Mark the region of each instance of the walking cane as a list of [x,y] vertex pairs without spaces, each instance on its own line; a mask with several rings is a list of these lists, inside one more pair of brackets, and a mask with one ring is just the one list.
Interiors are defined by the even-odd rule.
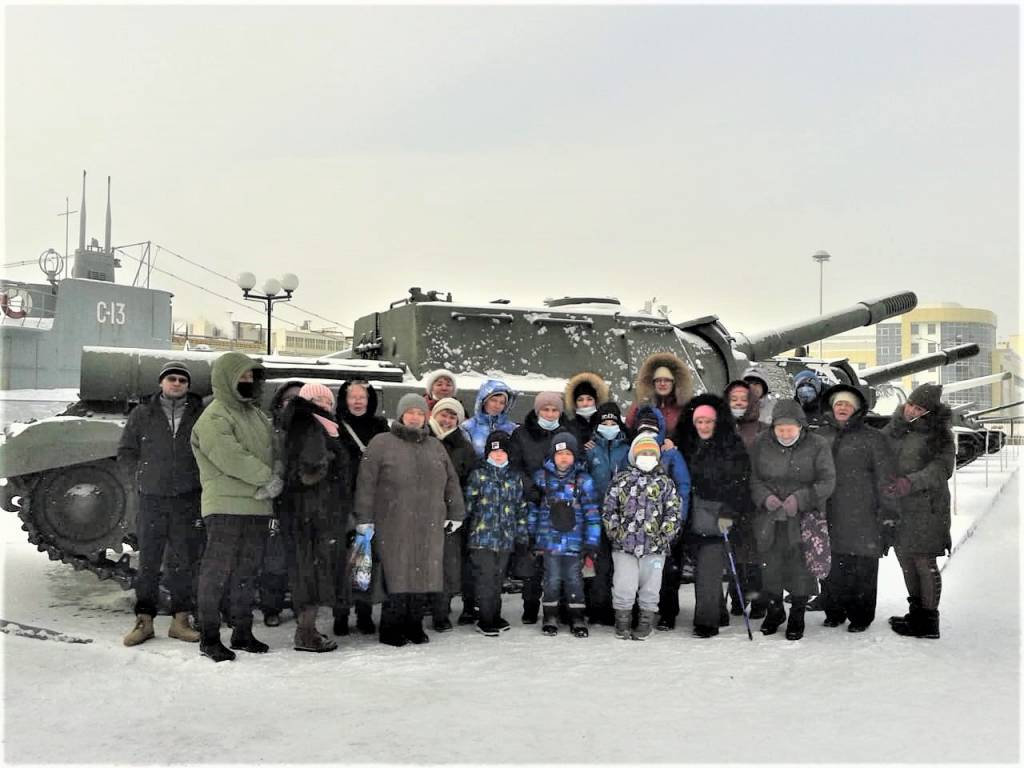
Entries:
[[732,550],[727,531],[723,531],[722,533],[730,567],[742,608],[745,624],[749,640],[753,640],[746,601],[743,596],[742,590],[735,563]]

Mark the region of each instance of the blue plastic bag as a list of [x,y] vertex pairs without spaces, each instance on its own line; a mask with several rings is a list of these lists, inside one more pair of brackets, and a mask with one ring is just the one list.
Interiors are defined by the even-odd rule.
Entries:
[[371,537],[363,534],[357,534],[349,561],[352,589],[359,592],[368,592],[371,586],[372,568],[372,560]]

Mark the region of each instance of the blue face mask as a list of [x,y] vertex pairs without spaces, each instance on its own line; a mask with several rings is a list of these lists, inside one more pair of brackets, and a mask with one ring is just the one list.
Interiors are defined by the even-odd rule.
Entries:
[[602,425],[597,426],[598,433],[607,440],[611,441],[620,434],[620,427],[617,425]]
[[798,387],[795,394],[798,401],[802,404],[808,404],[814,401],[817,396],[817,391],[813,388],[815,387],[807,385],[809,386],[802,386]]
[[502,468],[508,465],[509,462],[507,458],[504,462],[500,463],[490,457],[486,460],[488,464],[497,468]]
[[538,423],[541,428],[548,431],[552,431],[559,427],[560,424],[558,420],[551,420],[540,417],[538,417]]

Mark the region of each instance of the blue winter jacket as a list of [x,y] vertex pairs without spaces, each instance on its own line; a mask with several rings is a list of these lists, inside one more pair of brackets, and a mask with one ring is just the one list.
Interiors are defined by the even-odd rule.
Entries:
[[[688,517],[691,486],[691,479],[686,462],[680,451],[675,447],[666,451],[662,451],[660,464],[675,482],[679,496],[682,502],[681,519],[684,524]],[[642,407],[638,410],[637,417],[638,422],[645,411],[653,412],[659,424],[659,430],[657,434],[657,442],[662,446],[666,435],[666,423],[663,415],[658,408],[647,405]]]
[[602,436],[595,430],[592,434],[592,439],[594,446],[586,451],[586,457],[588,470],[594,482],[597,499],[601,503],[615,474],[629,467],[628,461],[630,446],[621,432],[611,442]]
[[[514,391],[504,382],[498,379],[488,379],[481,386],[477,394],[474,409],[474,415],[462,423],[460,427],[471,442],[478,458],[484,458],[484,447],[488,434],[499,429],[511,435],[518,425],[508,416],[515,402],[516,396]],[[490,396],[501,391],[507,395],[507,403],[504,411],[496,416],[488,416],[483,411],[483,403]]]
[[[549,458],[542,469],[536,471],[533,477],[534,483],[542,489],[543,499],[539,505],[528,504],[528,533],[534,540],[534,548],[555,555],[579,555],[584,547],[597,550],[602,523],[598,501],[595,495],[593,480],[589,474],[580,470],[574,465],[561,477],[555,468],[553,460]],[[552,524],[551,506],[558,501],[568,502],[573,507],[575,523],[571,531],[565,532],[556,531]]]
[[500,468],[484,463],[470,473],[464,493],[466,510],[466,524],[468,531],[468,548],[498,551],[511,551],[515,544],[526,544],[528,539],[527,520],[527,505],[524,499],[522,474],[507,466]]

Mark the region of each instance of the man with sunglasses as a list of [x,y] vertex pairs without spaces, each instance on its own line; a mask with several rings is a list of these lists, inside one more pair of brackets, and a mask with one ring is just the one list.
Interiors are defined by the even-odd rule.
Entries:
[[138,537],[139,563],[135,584],[136,596],[136,624],[123,640],[126,646],[139,645],[154,636],[153,621],[157,611],[160,577],[166,551],[165,583],[170,593],[173,619],[167,636],[188,642],[198,642],[200,635],[189,624],[188,615],[195,605],[195,577],[202,545],[199,472],[190,444],[192,429],[203,408],[201,397],[189,392],[190,372],[184,363],[171,361],[163,367],[159,376],[159,391],[131,412],[120,441],[117,458],[139,498],[136,528]]

